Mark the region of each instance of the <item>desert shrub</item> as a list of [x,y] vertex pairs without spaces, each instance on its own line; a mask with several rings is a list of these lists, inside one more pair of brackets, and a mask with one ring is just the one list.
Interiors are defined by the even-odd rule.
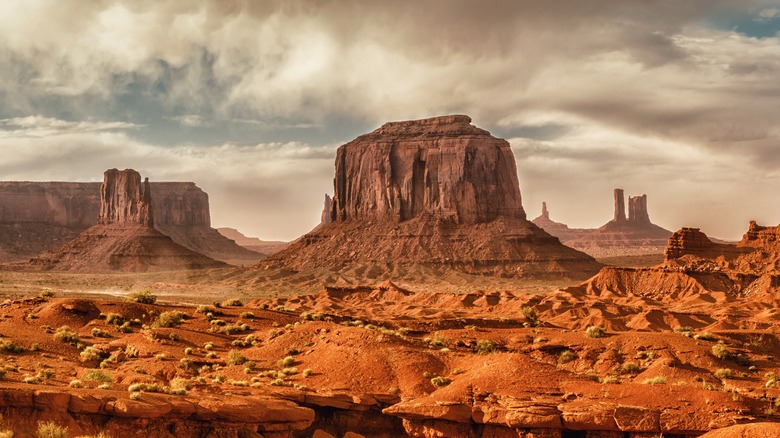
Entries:
[[304,369],[302,373],[303,377],[309,377],[312,373],[313,372],[312,369],[308,368],[306,369]]
[[68,438],[68,428],[59,425],[52,421],[50,422],[39,422],[36,434],[36,438]]
[[251,312],[244,312],[240,314],[240,318],[245,319],[254,319],[255,317],[255,315]]
[[524,306],[526,307],[522,307],[520,312],[524,319],[525,320],[524,325],[526,327],[534,327],[538,326],[540,322],[534,308],[529,306]]
[[680,333],[687,337],[692,337],[693,335],[693,328],[689,326],[679,326],[674,329],[675,332]]
[[90,346],[84,349],[80,354],[80,360],[83,362],[92,362],[101,360],[101,355],[99,351],[95,348]]
[[616,376],[606,376],[598,379],[599,383],[606,384],[621,384],[620,379]]
[[596,326],[590,326],[586,328],[585,332],[585,336],[589,338],[601,338],[605,336],[606,336],[606,332],[600,327]]
[[558,364],[565,364],[570,362],[576,359],[578,357],[577,356],[573,351],[569,350],[564,350],[558,355],[557,360]]
[[733,353],[722,343],[719,343],[712,346],[712,354],[716,357],[724,360],[732,357]]
[[496,345],[492,341],[488,340],[478,340],[474,346],[473,351],[478,354],[486,354],[493,353],[496,349]]
[[283,379],[284,378],[276,378],[276,379],[271,381],[270,384],[270,385],[275,386],[283,386],[285,383]]
[[729,379],[733,377],[733,372],[731,369],[727,368],[720,368],[714,373],[717,378],[722,380],[723,379]]
[[73,379],[69,384],[70,387],[75,388],[83,388],[84,386],[81,380],[77,379]]
[[51,369],[47,368],[42,370],[37,373],[36,377],[40,379],[49,379],[55,376],[55,371]]
[[160,314],[155,320],[152,325],[154,327],[174,327],[180,325],[183,321],[186,316],[183,312],[177,311],[167,311]]
[[23,381],[24,383],[33,384],[37,384],[41,383],[40,379],[38,377],[27,375],[24,376]]
[[4,352],[9,353],[19,354],[24,352],[28,349],[11,341],[7,340],[0,340],[0,351]]
[[430,379],[431,382],[434,386],[439,387],[443,387],[448,385],[453,381],[447,377],[437,376]]
[[204,349],[208,351],[215,349],[213,343],[209,342],[208,342],[204,344]]
[[230,335],[243,332],[248,331],[250,327],[246,324],[229,324],[220,328],[218,331],[225,334]]
[[147,288],[148,289],[141,290],[130,294],[127,298],[130,302],[131,301],[144,304],[155,304],[157,300],[157,296],[152,293],[151,289]]
[[715,339],[713,335],[708,332],[702,332],[704,333],[697,334],[693,336],[695,340],[700,340],[711,341]]
[[141,393],[139,392],[132,392],[129,396],[130,399],[133,400],[139,400],[141,397]]
[[118,326],[117,325],[117,330],[122,333],[130,333],[132,332],[131,323],[129,322],[125,322]]
[[765,387],[770,388],[768,387],[773,387],[778,386],[778,382],[780,382],[780,376],[772,372],[768,372],[764,376],[767,380],[765,384]]
[[91,331],[91,335],[94,337],[108,337],[110,336],[108,332],[101,329],[97,327],[93,327]]
[[96,369],[92,369],[82,376],[82,380],[90,381],[105,382],[109,383],[114,382],[114,378],[107,373],[101,370]]
[[666,378],[663,376],[657,376],[657,377],[645,379],[642,383],[651,385],[666,384]]
[[247,358],[238,350],[231,349],[228,353],[227,357],[227,361],[228,365],[241,365],[247,362]]
[[184,349],[184,353],[185,355],[189,355],[193,354],[193,349],[190,347],[188,347]]
[[205,357],[209,359],[213,359],[217,358],[217,354],[215,352],[211,351],[206,354]]
[[168,392],[165,387],[159,384],[155,383],[136,383],[128,386],[128,392],[141,392],[160,393],[164,393]]
[[166,360],[167,358],[167,354],[165,353],[159,353],[155,355],[155,358],[158,360]]
[[287,367],[291,366],[295,364],[295,359],[291,356],[286,356],[286,357],[278,361],[277,365],[281,368],[282,367]]
[[128,344],[125,349],[125,353],[126,357],[130,358],[134,358],[138,357],[138,352],[139,354],[137,347],[131,344]]
[[210,314],[215,315],[219,314],[216,307],[215,307],[211,305],[200,305],[196,308],[195,312],[205,314],[212,313]]
[[220,303],[222,307],[234,306],[237,307],[243,306],[243,304],[241,300],[236,298],[230,298],[232,299],[227,299],[223,301]]
[[54,334],[54,339],[61,342],[73,344],[79,343],[80,339],[79,335],[75,332],[68,326],[62,326],[57,328]]
[[56,295],[50,290],[46,289],[42,291],[41,291],[39,295],[39,297],[44,298],[49,297],[53,297]]
[[190,389],[189,383],[187,379],[181,378],[173,378],[169,383],[169,393],[173,395],[186,395],[188,390]]
[[126,321],[124,317],[122,315],[115,313],[110,313],[105,316],[105,319],[106,323],[116,325],[122,325]]
[[621,369],[620,370],[622,374],[633,374],[638,373],[640,369],[638,364],[634,362],[626,362],[621,365]]

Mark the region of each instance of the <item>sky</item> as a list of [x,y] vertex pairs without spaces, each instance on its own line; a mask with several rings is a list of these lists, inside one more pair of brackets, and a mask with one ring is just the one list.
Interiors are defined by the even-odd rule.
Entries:
[[510,0],[280,1],[201,1],[3,0],[0,7],[0,180],[65,181],[99,181],[107,168],[134,168],[153,181],[194,181],[209,194],[213,226],[228,226],[265,240],[291,240],[318,224],[325,193],[332,193],[336,147],[387,122],[451,114],[470,114],[475,125],[509,141],[516,158],[523,203],[530,219],[538,215],[545,200],[553,220],[575,227],[598,227],[612,218],[612,188],[622,187],[628,195],[647,194],[651,221],[666,228],[699,227],[710,236],[738,240],[752,219],[771,226],[780,223],[780,1],[670,0],[631,2],[622,0],[536,1]]

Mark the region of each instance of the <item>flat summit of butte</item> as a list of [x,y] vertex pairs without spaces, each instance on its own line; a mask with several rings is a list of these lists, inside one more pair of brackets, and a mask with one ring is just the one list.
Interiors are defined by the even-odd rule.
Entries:
[[472,274],[550,278],[560,277],[585,278],[596,273],[600,266],[592,257],[560,244],[559,240],[528,221],[522,205],[515,161],[509,143],[471,124],[471,119],[463,114],[408,121],[390,122],[339,147],[335,163],[334,193],[328,214],[331,222],[305,235],[285,250],[260,263],[257,268],[279,268],[300,271],[323,268],[357,274],[369,280],[410,275],[410,267],[426,267],[441,273],[450,270]]
[[137,272],[224,267],[225,263],[219,262],[181,246],[155,228],[150,185],[147,177],[142,183],[140,173],[131,169],[121,170],[111,169],[104,172],[104,179],[100,189],[100,210],[97,223],[58,250],[48,251],[31,260],[29,264],[37,268],[85,272],[121,271]]

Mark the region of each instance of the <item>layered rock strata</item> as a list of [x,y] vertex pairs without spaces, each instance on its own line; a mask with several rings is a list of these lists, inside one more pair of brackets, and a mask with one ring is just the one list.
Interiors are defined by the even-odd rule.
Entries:
[[153,208],[151,201],[151,189],[147,178],[142,184],[139,173],[131,169],[124,170],[110,169],[104,173],[104,181],[100,188],[101,203],[97,223],[59,249],[47,252],[31,260],[30,264],[33,268],[91,272],[114,271],[127,271],[138,272],[221,267],[223,264],[175,243],[171,238],[154,229]]
[[[101,206],[100,183],[40,182],[0,182],[0,263],[27,260],[47,250],[55,250],[98,222]],[[172,238],[176,243],[215,259],[237,264],[248,264],[259,260],[264,256],[250,249],[244,248],[221,235],[210,224],[209,196],[192,182],[151,182],[151,205],[155,212],[154,227]]]
[[427,266],[473,273],[509,276],[547,277],[587,277],[598,269],[598,263],[588,256],[561,245],[559,241],[526,220],[522,204],[515,163],[509,144],[470,124],[471,120],[468,116],[447,116],[413,121],[387,123],[372,133],[361,136],[338,149],[335,166],[334,193],[330,215],[332,223],[310,233],[259,267],[263,269],[278,268],[300,270],[325,268],[335,270],[360,266],[360,271],[377,278],[399,272],[402,266]]

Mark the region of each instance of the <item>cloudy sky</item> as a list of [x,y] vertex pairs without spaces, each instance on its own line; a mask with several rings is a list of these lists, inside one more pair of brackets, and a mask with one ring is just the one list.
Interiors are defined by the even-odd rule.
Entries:
[[553,219],[577,227],[598,227],[612,217],[612,188],[623,187],[628,195],[647,193],[651,220],[671,230],[694,225],[719,238],[740,238],[751,218],[776,226],[780,218],[780,1],[663,0],[636,2],[620,0],[538,1],[397,0],[393,1],[198,1],[2,0],[0,8],[0,180],[100,180],[105,168],[134,168],[154,180],[192,180],[210,194],[213,223],[267,239],[293,239],[317,224],[324,194],[331,192],[336,147],[389,121],[456,113],[470,115],[476,125],[510,141],[516,157],[524,205],[531,218],[539,214],[541,201],[547,201]]

